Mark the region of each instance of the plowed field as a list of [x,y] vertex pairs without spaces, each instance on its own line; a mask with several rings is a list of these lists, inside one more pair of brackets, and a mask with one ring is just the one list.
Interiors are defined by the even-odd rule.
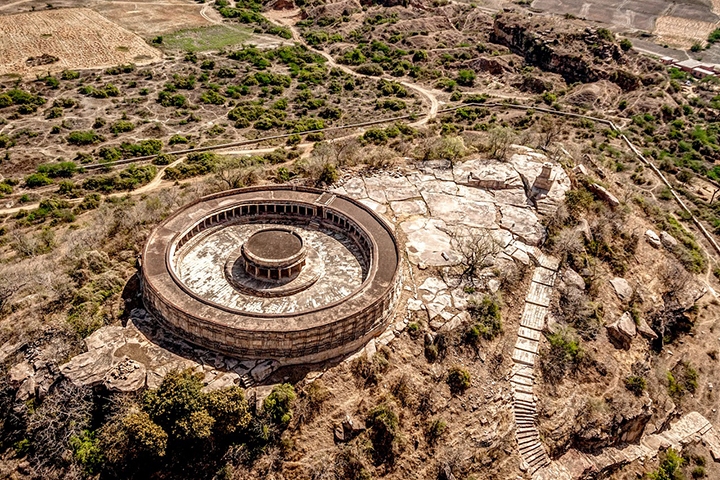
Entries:
[[[26,75],[35,73],[39,74],[67,69],[99,68],[126,63],[145,64],[161,58],[160,52],[150,46],[140,37],[113,23],[101,15],[89,9],[79,8],[77,9],[61,9],[0,16],[0,75],[15,74]],[[46,65],[30,66],[27,59],[43,55],[57,57],[57,61]]]

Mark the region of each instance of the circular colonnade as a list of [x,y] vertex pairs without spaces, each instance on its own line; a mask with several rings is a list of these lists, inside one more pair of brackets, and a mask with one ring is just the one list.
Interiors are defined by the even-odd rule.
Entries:
[[350,198],[311,188],[276,186],[238,189],[204,197],[180,209],[155,229],[148,240],[140,260],[143,299],[147,309],[169,330],[195,344],[236,357],[251,359],[274,359],[283,364],[313,363],[351,353],[383,330],[400,294],[400,254],[396,240],[389,226],[376,214],[361,203]]

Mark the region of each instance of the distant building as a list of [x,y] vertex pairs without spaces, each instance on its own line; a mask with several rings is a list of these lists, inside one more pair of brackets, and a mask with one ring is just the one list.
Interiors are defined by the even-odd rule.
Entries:
[[686,72],[690,73],[696,68],[703,66],[702,62],[695,60],[690,59],[682,61],[674,63],[674,66]]
[[692,75],[696,77],[701,79],[710,76],[715,76],[715,75],[714,71],[712,71],[706,68],[701,67],[697,67],[692,70]]
[[677,60],[672,57],[666,56],[662,57],[661,57],[660,61],[661,60],[663,64],[667,65],[671,65],[675,63],[676,61]]

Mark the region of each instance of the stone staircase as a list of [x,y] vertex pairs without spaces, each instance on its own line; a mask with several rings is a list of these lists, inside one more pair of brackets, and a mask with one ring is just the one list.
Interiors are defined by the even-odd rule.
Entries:
[[256,385],[256,383],[253,377],[248,373],[246,373],[240,377],[240,385],[245,389],[251,388],[252,387]]
[[513,407],[516,426],[516,436],[520,453],[523,460],[522,468],[532,474],[538,470],[550,465],[551,461],[540,439],[536,424],[537,413],[535,399],[533,394],[534,378],[534,369],[546,316],[551,299],[559,265],[557,260],[544,254],[536,247],[526,247],[524,251],[536,266],[530,287],[525,300],[525,306],[521,319],[516,342],[512,357],[514,365],[510,381],[513,394]]

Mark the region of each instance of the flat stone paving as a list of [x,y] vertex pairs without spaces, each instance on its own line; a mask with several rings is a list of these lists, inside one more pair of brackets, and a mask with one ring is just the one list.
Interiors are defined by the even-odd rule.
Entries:
[[243,225],[232,225],[219,229],[213,229],[183,247],[175,266],[176,273],[182,282],[197,295],[215,303],[248,312],[263,313],[295,313],[329,304],[345,298],[361,285],[365,275],[359,259],[361,254],[350,240],[338,233],[327,230],[314,230],[296,226],[290,227],[303,237],[306,247],[316,250],[323,263],[320,278],[308,289],[292,295],[276,298],[262,298],[242,293],[230,284],[224,274],[224,267],[229,255],[241,245],[256,231],[278,225],[264,224],[245,224]]
[[411,263],[432,266],[445,266],[455,264],[459,259],[451,244],[451,235],[459,229],[480,229],[490,232],[503,249],[512,244],[524,244],[528,248],[541,243],[546,235],[537,213],[552,214],[570,186],[569,180],[559,165],[553,165],[554,182],[549,192],[526,191],[525,184],[533,185],[548,158],[530,149],[521,149],[521,153],[516,154],[507,162],[478,158],[455,164],[452,169],[447,161],[431,161],[422,163],[417,170],[403,173],[384,172],[372,177],[352,177],[341,183],[334,191],[357,199],[385,217],[406,235],[406,250]]

